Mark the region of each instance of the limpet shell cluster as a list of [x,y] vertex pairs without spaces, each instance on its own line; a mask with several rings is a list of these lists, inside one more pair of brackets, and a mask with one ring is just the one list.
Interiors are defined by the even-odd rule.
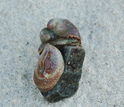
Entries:
[[38,62],[37,67],[34,73],[34,82],[39,90],[40,90],[45,99],[49,102],[56,102],[68,97],[74,95],[77,90],[79,85],[79,81],[81,77],[83,61],[84,61],[85,53],[85,52],[81,45],[81,40],[79,32],[74,24],[73,24],[69,21],[65,19],[58,18],[54,18],[49,21],[46,28],[43,28],[40,33],[40,38],[42,43],[39,48],[38,50],[40,57],[39,61]]

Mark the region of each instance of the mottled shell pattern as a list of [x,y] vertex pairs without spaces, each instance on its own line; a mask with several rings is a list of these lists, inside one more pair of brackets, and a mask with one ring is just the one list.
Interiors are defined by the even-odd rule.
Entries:
[[42,29],[40,33],[40,37],[42,44],[43,45],[40,45],[38,52],[39,50],[39,54],[41,53],[46,43],[50,43],[51,45],[58,46],[72,45],[75,46],[81,46],[81,40],[79,32],[76,27],[75,25],[74,25],[69,21],[65,19],[64,19],[54,18],[56,19],[52,19],[48,22],[47,27],[47,28]]
[[80,36],[79,32],[75,26],[76,25],[74,25],[69,21],[65,19],[61,19],[57,18],[56,19],[52,19],[48,22],[47,27],[56,34],[63,37],[73,38],[78,40],[79,42],[80,40]]
[[41,54],[40,58],[38,62],[37,68],[34,74],[34,81],[36,85],[42,92],[46,92],[50,90],[56,85],[64,70],[64,62],[63,57],[61,53],[57,47],[58,46],[72,45],[76,46],[80,46],[81,44],[80,35],[76,27],[69,21],[65,19],[63,19],[55,18],[50,20],[47,25],[47,28],[42,29],[40,33],[40,38],[42,43],[39,48],[39,54]]
[[49,44],[46,44],[45,48],[44,49],[38,62],[38,65],[36,70],[34,74],[34,81],[37,87],[44,92],[47,91],[51,90],[56,84],[63,72],[64,68],[64,63],[62,55],[60,51],[55,47]]

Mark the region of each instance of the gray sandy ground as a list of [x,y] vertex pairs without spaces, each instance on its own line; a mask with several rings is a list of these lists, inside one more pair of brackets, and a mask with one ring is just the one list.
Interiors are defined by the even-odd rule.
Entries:
[[[122,0],[0,0],[0,107],[124,107],[124,1]],[[72,97],[53,104],[46,102],[40,92],[36,87],[33,81],[33,73],[35,69],[39,56],[37,50],[40,44],[39,34],[41,29],[46,26],[47,22],[52,18],[65,18],[69,20],[75,24],[79,30],[81,35],[83,48],[85,49],[86,53],[84,64],[82,69],[83,71],[79,89],[76,94]]]

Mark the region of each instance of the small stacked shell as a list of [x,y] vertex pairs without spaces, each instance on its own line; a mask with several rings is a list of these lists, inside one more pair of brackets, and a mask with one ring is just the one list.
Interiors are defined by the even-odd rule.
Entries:
[[69,21],[65,19],[61,19],[55,18],[57,19],[52,19],[48,22],[47,27],[56,34],[62,37],[65,37],[77,39],[79,41],[81,41],[79,32],[76,27],[75,25],[74,25]]
[[57,47],[60,46],[67,46],[65,45],[74,46],[81,46],[81,42],[80,35],[76,27],[69,21],[65,19],[54,18],[56,19],[51,19],[48,23],[46,28],[42,29],[40,33],[40,38],[42,43],[39,48],[38,51],[40,55],[41,55],[39,60],[38,63],[36,70],[34,74],[34,81],[36,85],[42,92],[46,92],[51,90],[57,83],[61,76],[64,71],[64,62],[63,57],[61,53]]
[[42,29],[40,33],[40,37],[42,44],[41,46],[40,44],[39,51],[38,49],[40,55],[43,50],[45,45],[45,44],[50,43],[51,45],[58,46],[65,46],[69,45],[70,46],[81,46],[81,40],[79,32],[74,24],[73,24],[69,21],[65,19],[64,19],[54,18],[56,19],[52,19],[48,22],[47,27],[47,28]]
[[45,92],[51,90],[56,84],[63,72],[64,68],[64,63],[62,55],[59,50],[55,47],[49,44],[46,44],[45,48],[44,49],[38,62],[37,68],[34,74],[34,81],[36,85],[41,91]]

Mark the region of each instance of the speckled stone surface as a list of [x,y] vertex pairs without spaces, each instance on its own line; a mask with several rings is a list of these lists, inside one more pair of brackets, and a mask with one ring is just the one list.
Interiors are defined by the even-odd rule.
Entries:
[[[43,91],[42,94],[48,102],[56,102],[68,97],[70,97],[75,94],[78,89],[79,83],[80,78],[81,78],[83,62],[84,61],[85,53],[82,47],[78,46],[66,46],[62,48],[60,48],[61,52],[63,55],[65,65],[64,66],[64,71],[60,79],[56,85],[53,89],[49,91],[44,93]],[[83,58],[80,58],[81,57]]]
[[[124,107],[124,0],[0,0],[0,107],[59,107],[120,107]],[[73,23],[78,28],[81,35],[82,41],[82,45],[85,51],[86,52],[82,70],[82,75],[79,84],[79,88],[73,97],[68,98],[52,104],[47,102],[43,97],[40,92],[36,87],[33,80],[33,76],[39,56],[37,50],[39,46],[40,42],[39,35],[41,29],[45,27],[48,21],[53,18],[63,18],[67,19]]]

